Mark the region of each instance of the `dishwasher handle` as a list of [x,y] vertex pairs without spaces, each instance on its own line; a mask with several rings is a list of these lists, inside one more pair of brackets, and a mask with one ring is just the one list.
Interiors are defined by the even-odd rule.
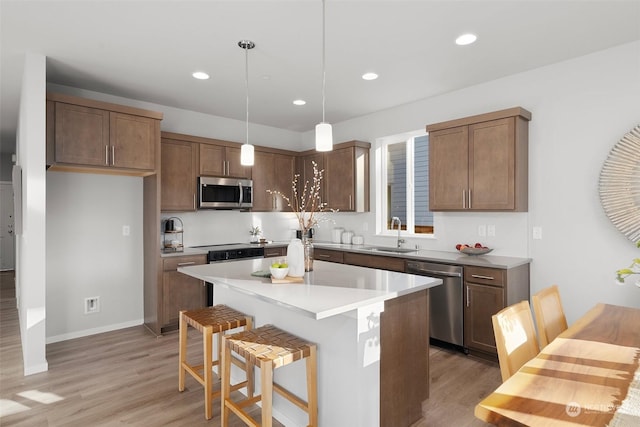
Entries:
[[416,273],[428,275],[435,275],[447,277],[462,277],[462,273],[458,272],[445,271],[422,268],[419,266],[410,264],[407,269],[407,273]]

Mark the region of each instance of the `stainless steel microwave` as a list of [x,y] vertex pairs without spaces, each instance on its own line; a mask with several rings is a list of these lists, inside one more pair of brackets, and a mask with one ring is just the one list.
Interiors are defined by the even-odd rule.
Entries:
[[200,177],[198,183],[199,205],[199,209],[247,209],[252,207],[252,196],[253,184],[252,180],[231,178],[213,177]]

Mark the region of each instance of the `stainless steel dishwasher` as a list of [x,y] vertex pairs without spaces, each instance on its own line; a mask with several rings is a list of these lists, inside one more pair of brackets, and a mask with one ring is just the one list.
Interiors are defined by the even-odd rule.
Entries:
[[463,347],[463,267],[459,266],[419,261],[408,261],[407,266],[407,273],[427,276],[441,279],[443,284],[430,289],[430,309],[430,338]]

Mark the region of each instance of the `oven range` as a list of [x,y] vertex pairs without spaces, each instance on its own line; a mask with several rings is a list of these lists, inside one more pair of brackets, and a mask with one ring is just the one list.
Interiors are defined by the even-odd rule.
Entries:
[[[264,258],[264,247],[249,244],[239,243],[231,243],[229,244],[210,245],[196,246],[192,247],[198,249],[207,251],[207,259],[208,263],[236,261],[235,260],[254,258]],[[207,283],[207,302],[208,306],[213,306],[213,286],[211,283]]]

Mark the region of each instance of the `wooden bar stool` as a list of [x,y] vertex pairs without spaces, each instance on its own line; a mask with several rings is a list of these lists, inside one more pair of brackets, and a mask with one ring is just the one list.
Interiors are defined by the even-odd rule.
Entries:
[[[184,310],[180,311],[179,322],[179,391],[184,391],[185,385],[185,372],[189,373],[204,387],[205,405],[205,419],[212,419],[212,400],[222,393],[219,391],[213,392],[213,376],[212,367],[218,365],[220,374],[220,364],[222,352],[222,337],[226,331],[241,327],[249,331],[252,327],[252,318],[225,305],[216,305],[211,307],[188,311]],[[202,365],[190,365],[187,361],[187,344],[188,326],[192,326],[203,334],[203,347],[204,359]],[[253,396],[253,384],[252,367],[246,362],[233,358],[233,363],[239,366],[247,372],[247,377],[246,381],[233,385],[231,389],[236,390],[247,386],[248,396]],[[218,352],[217,359],[213,360],[212,342],[214,333],[218,335]]]
[[[228,425],[229,409],[237,415],[249,426],[260,426],[242,408],[261,401],[262,405],[261,417],[262,427],[272,427],[272,396],[275,391],[309,414],[309,426],[317,427],[318,423],[317,406],[317,366],[316,345],[279,329],[270,324],[258,328],[223,336],[222,373],[221,422],[224,427]],[[250,396],[242,401],[235,402],[230,399],[230,374],[232,351],[236,353],[252,364],[261,369],[261,394],[254,397]],[[303,400],[277,384],[273,382],[273,370],[301,359],[306,359],[307,395],[307,401]]]

